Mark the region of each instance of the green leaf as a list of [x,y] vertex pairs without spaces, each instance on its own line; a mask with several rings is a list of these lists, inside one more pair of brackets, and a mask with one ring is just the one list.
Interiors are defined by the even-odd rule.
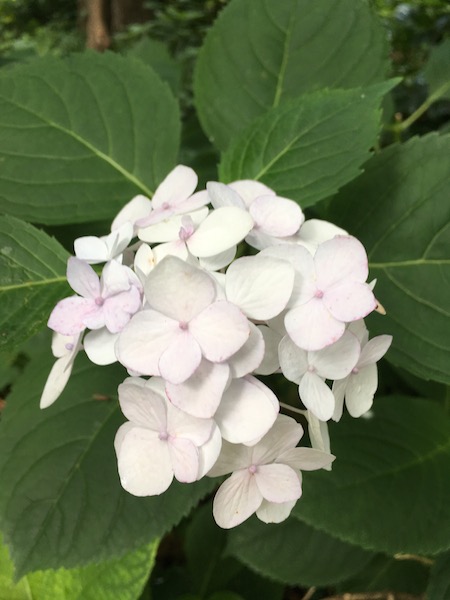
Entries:
[[148,578],[154,563],[159,540],[126,555],[121,558],[70,570],[61,569],[57,571],[43,571],[32,573],[22,578],[18,583],[14,583],[14,566],[10,559],[6,546],[0,544],[0,600],[77,600],[81,599],[86,600],[137,600]]
[[152,70],[140,61],[110,53],[102,54],[87,53],[62,60],[46,57],[0,73],[0,211],[31,221],[48,224],[60,224],[112,218],[119,209],[136,194],[151,196],[155,188],[174,165],[178,150],[180,125],[178,107],[169,89]]
[[164,495],[148,498],[137,498],[124,491],[120,486],[113,444],[115,434],[123,418],[117,404],[117,384],[125,378],[124,370],[116,365],[102,368],[91,364],[83,357],[78,357],[76,367],[68,386],[56,403],[44,411],[39,410],[38,401],[53,359],[42,356],[40,360],[32,360],[10,395],[0,426],[0,515],[1,525],[19,577],[32,570],[64,567],[69,568],[122,555],[163,534],[182,518],[215,483],[210,479],[188,486],[175,482]]
[[332,451],[337,457],[331,472],[304,473],[303,498],[294,507],[294,515],[307,523],[341,539],[365,548],[390,554],[401,553],[424,554],[440,552],[450,546],[450,505],[448,501],[450,493],[450,419],[439,406],[431,401],[417,398],[389,396],[377,399],[371,418],[358,420],[347,417],[337,424],[330,425]]
[[343,593],[354,592],[378,592],[382,590],[388,590],[392,592],[400,592],[412,594],[423,594],[427,586],[429,571],[429,567],[417,560],[412,560],[398,559],[381,555],[377,555],[364,569],[349,580],[342,583],[337,586],[338,590]]
[[429,95],[436,99],[443,98],[450,99],[450,39],[446,39],[439,45],[432,48],[429,58],[424,70],[424,75],[427,82]]
[[225,182],[241,179],[257,179],[273,188],[278,194],[298,201],[302,207],[307,207],[335,193],[340,186],[356,177],[361,172],[360,167],[370,156],[370,149],[376,141],[381,115],[379,108],[381,97],[393,84],[389,82],[364,89],[321,91],[292,100],[272,109],[250,126],[230,147],[224,154],[220,167],[220,179]]
[[312,586],[332,584],[347,578],[361,569],[371,560],[373,554],[358,547],[345,543],[293,518],[276,525],[267,525],[253,518],[229,532],[228,552],[262,575],[287,584]]
[[168,83],[174,95],[178,94],[180,86],[181,72],[180,64],[173,59],[169,53],[167,47],[163,42],[146,37],[142,38],[127,51],[127,55],[133,57],[137,58],[156,72],[162,80]]
[[57,241],[35,227],[12,217],[5,216],[0,218],[0,352],[12,354],[14,348],[41,329],[46,322],[53,307],[69,290],[66,279],[66,266],[68,254]]
[[429,585],[426,592],[426,596],[428,600],[450,600],[450,551],[437,558],[431,570]]
[[322,0],[318,3],[307,0],[284,0],[280,2],[265,0],[232,0],[222,12],[207,36],[197,62],[194,88],[196,104],[202,125],[210,138],[221,149],[225,149],[234,138],[257,117],[288,99],[304,93],[327,87],[340,88],[352,88],[383,80],[388,66],[385,32],[365,0]]
[[388,360],[422,378],[450,384],[449,337],[450,258],[450,172],[447,165],[450,152],[450,136],[432,134],[421,138],[414,138],[404,145],[394,145],[382,151],[368,163],[364,174],[341,191],[331,205],[330,219],[345,228],[363,242],[368,253],[372,277],[377,278],[376,295],[387,311],[387,316],[374,315],[369,321],[369,330],[375,334],[392,333],[393,345],[387,356]]

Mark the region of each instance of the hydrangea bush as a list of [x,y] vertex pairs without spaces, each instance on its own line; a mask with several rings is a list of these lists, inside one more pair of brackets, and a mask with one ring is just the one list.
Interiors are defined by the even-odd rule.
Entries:
[[[141,44],[137,57],[87,53],[60,60],[44,58],[0,72],[0,210],[2,320],[3,384],[9,391],[0,429],[0,528],[4,537],[0,590],[6,597],[28,587],[35,598],[138,599],[149,576],[160,538],[197,506],[184,531],[185,575],[173,578],[157,572],[147,587],[157,600],[182,598],[282,600],[285,585],[340,591],[422,593],[428,585],[429,600],[444,598],[450,542],[449,430],[445,386],[449,384],[448,134],[431,134],[391,145],[381,129],[390,120],[389,93],[399,81],[390,79],[385,33],[365,0],[290,0],[286,2],[232,0],[209,31],[197,61],[194,89],[198,122],[181,121],[172,83],[176,62],[144,64]],[[450,83],[431,56],[428,75],[432,100],[448,95]],[[9,553],[20,581],[15,585]],[[395,124],[399,137],[409,125]]]

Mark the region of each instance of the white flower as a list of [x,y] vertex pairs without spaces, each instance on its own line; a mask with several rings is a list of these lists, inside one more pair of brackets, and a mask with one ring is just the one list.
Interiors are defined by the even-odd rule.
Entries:
[[203,476],[215,462],[220,452],[221,438],[214,421],[207,419],[197,419],[179,410],[168,402],[164,395],[163,382],[157,379],[146,381],[130,378],[119,386],[119,399],[121,408],[128,421],[120,427],[116,435],[115,444],[120,479],[124,489],[137,496],[159,495],[168,489],[174,477],[181,482],[192,482]]
[[52,349],[53,355],[57,358],[48,376],[40,401],[40,409],[46,408],[53,404],[61,394],[65,387],[71,374],[76,356],[81,349],[81,333],[69,336],[67,336],[54,332],[52,342]]
[[94,236],[87,236],[81,237],[75,240],[74,245],[75,254],[77,258],[91,264],[95,264],[109,261],[115,259],[122,263],[122,254],[130,242],[133,236],[133,227],[131,223],[126,222],[108,235],[99,238]]
[[287,518],[296,502],[302,494],[300,469],[311,470],[321,468],[332,462],[333,456],[313,449],[296,447],[303,434],[303,428],[292,419],[283,415],[279,415],[273,427],[257,444],[250,448],[245,446],[224,443],[218,460],[208,475],[217,476],[232,472],[232,476],[221,485],[214,499],[213,511],[214,517],[219,526],[229,529],[238,525],[255,513],[264,522],[279,522]]

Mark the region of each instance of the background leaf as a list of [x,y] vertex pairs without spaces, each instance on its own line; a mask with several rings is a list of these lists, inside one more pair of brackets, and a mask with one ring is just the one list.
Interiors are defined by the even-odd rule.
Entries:
[[450,419],[438,405],[429,400],[415,398],[391,396],[377,399],[371,418],[355,420],[348,417],[330,426],[331,450],[337,457],[331,472],[304,473],[303,497],[294,508],[294,515],[309,524],[342,539],[369,549],[390,554],[400,553],[427,554],[440,552],[450,546],[450,506],[448,502],[450,491]]
[[334,538],[292,517],[279,524],[264,524],[255,517],[229,532],[228,552],[265,577],[288,584],[310,586],[331,584],[342,580],[362,569],[373,557],[372,553]]
[[225,149],[238,134],[257,117],[285,100],[307,92],[327,87],[352,88],[382,80],[387,70],[387,48],[383,29],[365,0],[322,0],[318,3],[307,0],[285,0],[278,2],[267,0],[231,0],[208,33],[198,59],[194,87],[196,104],[202,125],[210,138],[221,149]]
[[431,134],[422,138],[414,138],[404,145],[394,145],[374,156],[367,166],[364,174],[341,191],[331,205],[330,219],[345,228],[363,242],[368,253],[372,277],[377,277],[376,295],[387,311],[387,317],[373,316],[367,321],[372,334],[387,333],[393,334],[393,344],[387,356],[388,360],[422,378],[450,384],[450,337],[449,333],[450,263],[450,174],[447,158],[450,154],[450,136]]
[[429,95],[437,96],[435,98],[445,98],[450,99],[450,39],[446,39],[440,44],[432,48],[429,58],[424,70],[424,75],[428,85]]
[[70,289],[66,280],[66,266],[68,254],[59,243],[44,232],[24,222],[12,217],[5,216],[0,219],[0,352],[12,354],[15,348],[42,328],[46,322],[53,307],[64,295],[70,295]]
[[143,37],[128,50],[127,55],[133,57],[140,59],[144,64],[152,68],[158,74],[162,81],[168,83],[174,95],[178,94],[180,88],[181,72],[180,64],[170,55],[166,45],[162,42],[148,37]]
[[178,150],[180,125],[178,107],[169,89],[151,69],[138,60],[113,54],[86,53],[63,60],[46,57],[25,65],[2,71],[0,75],[0,210],[30,221],[48,224],[71,223],[112,218],[119,209],[136,194],[150,195],[175,163]]
[[19,577],[32,570],[75,566],[120,556],[160,536],[176,524],[215,483],[210,479],[188,486],[175,482],[163,496],[137,498],[124,491],[120,485],[113,446],[114,435],[123,419],[117,404],[117,384],[125,378],[124,370],[116,365],[100,369],[80,356],[68,386],[56,403],[44,411],[40,411],[38,401],[52,361],[42,357],[31,362],[9,397],[0,426],[0,513],[1,525]]
[[427,589],[426,596],[429,600],[450,600],[450,553],[449,551],[436,559],[436,561],[431,570],[431,575],[429,585]]
[[381,113],[378,108],[383,94],[393,85],[390,81],[365,89],[321,91],[303,96],[272,109],[252,124],[224,153],[220,167],[220,179],[226,183],[241,179],[254,179],[259,180],[276,190],[277,194],[296,200],[305,208],[335,193],[340,186],[356,177],[360,171],[360,167],[370,156],[369,150],[376,141]]
[[6,546],[0,544],[0,600],[80,600],[118,600],[137,600],[143,588],[153,566],[158,545],[158,539],[155,542],[128,554],[121,558],[87,566],[78,569],[51,571],[51,570],[32,573],[22,579],[17,583],[13,582],[14,567],[10,559]]

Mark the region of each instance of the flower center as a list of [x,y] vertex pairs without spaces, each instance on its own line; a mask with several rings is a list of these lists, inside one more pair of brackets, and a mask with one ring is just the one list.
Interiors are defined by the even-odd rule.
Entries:
[[255,474],[257,471],[257,466],[253,464],[248,468],[248,470],[251,474]]
[[74,344],[70,343],[69,343],[65,344],[65,346],[66,350],[71,351],[74,349]]
[[95,304],[100,307],[103,306],[104,302],[104,299],[101,297],[97,297],[95,300]]
[[356,367],[355,366],[352,370],[352,371],[353,374],[357,374],[359,371],[360,370]]
[[164,202],[161,207],[162,209],[167,210],[171,208],[170,204],[168,202]]
[[179,324],[179,328],[184,331],[186,331],[188,328],[188,323],[184,321],[180,321]]
[[164,431],[159,433],[159,439],[162,441],[167,441],[169,437],[169,435],[167,431]]
[[321,290],[317,289],[314,295],[314,297],[319,299],[323,298],[324,292]]
[[308,365],[307,371],[311,373],[315,373],[316,371],[316,369],[314,365]]

